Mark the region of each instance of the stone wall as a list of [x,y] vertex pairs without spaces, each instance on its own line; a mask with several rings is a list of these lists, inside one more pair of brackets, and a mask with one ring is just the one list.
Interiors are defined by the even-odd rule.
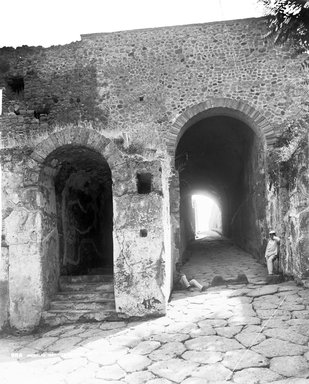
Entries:
[[[41,237],[32,238],[31,225],[41,219],[42,210],[36,206],[36,199],[40,199],[38,173],[47,156],[58,147],[76,143],[101,153],[107,159],[113,175],[114,210],[114,254],[119,255],[114,259],[116,300],[117,309],[128,315],[162,313],[170,291],[172,265],[178,260],[182,242],[179,223],[179,194],[178,175],[174,168],[175,153],[178,141],[186,127],[206,114],[228,115],[244,121],[254,132],[260,143],[252,153],[252,167],[247,169],[247,181],[250,185],[248,204],[243,206],[244,213],[250,212],[249,222],[261,230],[239,239],[240,245],[261,257],[265,246],[266,227],[284,222],[281,235],[294,232],[290,218],[281,213],[286,201],[266,194],[263,160],[282,129],[295,115],[306,118],[309,112],[307,100],[308,82],[308,58],[306,54],[297,56],[285,47],[278,47],[263,38],[266,28],[264,19],[235,20],[235,21],[100,34],[83,35],[80,42],[47,48],[36,47],[0,48],[0,86],[3,90],[3,113],[0,117],[3,163],[3,247],[0,275],[3,292],[1,304],[5,310],[0,320],[0,327],[10,321],[11,325],[22,328],[26,324],[33,326],[40,320],[38,314],[48,301],[42,292],[52,292],[55,288],[58,274],[56,266],[49,277],[42,275],[42,257],[33,268],[30,261],[42,254]],[[293,260],[292,271],[287,261],[282,264],[283,271],[299,275],[304,266],[298,250],[306,249],[306,201],[297,212],[297,222],[292,244],[298,244],[291,254],[287,240],[282,245],[282,254]],[[154,188],[149,194],[139,194],[136,188],[136,172],[151,174]],[[303,183],[300,190],[290,191],[287,198],[295,208],[300,197],[308,193],[308,185]],[[33,281],[31,304],[38,311],[30,312],[23,285]],[[261,220],[267,209],[266,195],[270,205],[272,200],[275,219]],[[43,253],[56,255],[57,243],[51,240]],[[16,233],[6,228],[23,228],[16,243]],[[140,273],[142,277],[137,288],[135,276]],[[23,275],[27,269],[28,276],[23,282]],[[29,251],[22,251],[26,243]],[[11,260],[7,271],[7,258]],[[306,156],[302,161],[309,162]]]
[[281,236],[280,263],[280,268],[285,274],[296,277],[300,279],[308,279],[309,275],[309,221],[309,203],[309,166],[308,133],[305,135],[302,147],[297,149],[287,161],[290,165],[296,167],[293,171],[294,177],[289,179],[284,172],[278,172],[278,184],[274,186],[270,179],[268,185],[268,220],[270,227],[279,229],[277,234]]
[[44,305],[44,289],[42,277],[42,263],[41,252],[42,242],[41,233],[37,231],[41,224],[41,198],[37,185],[32,185],[28,177],[28,173],[23,170],[30,170],[29,163],[29,151],[24,148],[16,148],[12,150],[2,150],[2,181],[3,227],[2,239],[5,250],[2,256],[6,257],[8,250],[8,281],[7,285],[8,291],[8,317],[10,327],[14,329],[26,329],[30,323],[33,328],[39,324],[41,312]]
[[[139,316],[143,314],[161,314],[165,312],[165,294],[163,289],[166,272],[165,271],[164,219],[167,215],[163,213],[162,168],[161,161],[145,161],[138,157],[130,162],[129,168],[125,165],[117,169],[116,180],[120,179],[129,188],[125,191],[118,187],[114,188],[114,221],[115,247],[119,249],[119,256],[116,262],[114,271],[116,304],[117,309],[128,316]],[[151,175],[151,188],[147,191],[141,191],[136,194],[137,175]]]
[[265,239],[267,236],[267,225],[265,208],[267,203],[266,190],[265,166],[266,164],[264,143],[259,140],[255,137],[248,152],[249,156],[248,160],[245,165],[245,169],[244,184],[247,186],[244,188],[245,192],[242,197],[239,207],[233,218],[233,231],[231,235],[236,244],[245,249],[261,261],[264,262]]

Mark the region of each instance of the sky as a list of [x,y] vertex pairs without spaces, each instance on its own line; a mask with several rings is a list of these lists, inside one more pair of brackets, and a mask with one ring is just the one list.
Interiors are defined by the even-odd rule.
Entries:
[[22,45],[35,46],[40,45],[46,47],[53,45],[64,44],[79,40],[81,34],[118,31],[166,26],[190,24],[263,16],[264,12],[262,5],[256,0],[126,0],[16,0],[12,1],[2,0],[0,8],[1,15],[0,28],[0,47],[7,46],[17,47]]

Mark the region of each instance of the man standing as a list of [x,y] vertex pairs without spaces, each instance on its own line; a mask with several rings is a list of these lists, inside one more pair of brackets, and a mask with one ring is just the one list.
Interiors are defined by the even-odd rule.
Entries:
[[273,263],[275,259],[279,257],[279,248],[280,238],[276,236],[276,232],[272,229],[269,233],[270,238],[267,245],[265,253],[265,256],[267,264],[268,274],[271,275],[273,274]]

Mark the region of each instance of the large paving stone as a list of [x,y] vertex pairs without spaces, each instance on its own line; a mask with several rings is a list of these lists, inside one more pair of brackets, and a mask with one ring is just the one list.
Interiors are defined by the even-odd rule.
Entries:
[[269,318],[271,319],[264,320],[262,321],[261,328],[265,329],[270,328],[288,328],[289,326],[288,321],[290,320],[285,320],[274,318]]
[[139,344],[142,341],[140,337],[134,335],[128,334],[124,335],[118,334],[118,335],[109,339],[111,344],[125,346],[123,347],[128,347],[133,348]]
[[259,318],[262,319],[269,319],[273,317],[274,316],[277,318],[275,319],[279,319],[283,321],[289,320],[291,317],[291,313],[288,311],[280,309],[277,310],[277,308],[275,311],[271,309],[257,309],[256,312]]
[[295,310],[297,311],[293,311],[292,316],[293,318],[300,319],[309,319],[309,311],[307,310]]
[[193,338],[201,336],[205,336],[216,335],[216,330],[211,326],[203,326],[202,328],[198,328],[191,331],[190,333],[190,337]]
[[300,356],[286,356],[284,357],[278,357],[271,359],[270,365],[270,369],[284,376],[290,377],[309,378],[309,366],[308,362],[304,357]]
[[115,364],[113,365],[102,367],[97,371],[95,376],[99,379],[112,380],[117,380],[121,379],[125,377],[126,373],[119,365]]
[[203,350],[207,351],[226,352],[230,350],[241,349],[244,347],[240,343],[235,340],[222,337],[218,336],[203,336],[185,342],[185,346],[190,350],[202,351]]
[[258,317],[250,316],[237,315],[228,319],[228,322],[230,326],[235,326],[240,325],[238,326],[251,325],[257,325],[261,323],[261,321]]
[[[285,302],[280,308],[284,310],[287,310],[293,312],[295,311],[296,312],[295,315],[296,315],[299,310],[300,312],[303,313],[305,312],[305,305],[301,304],[297,304],[293,303]],[[293,316],[296,317],[298,317],[297,316]]]
[[216,331],[218,335],[218,336],[222,336],[224,337],[231,338],[240,332],[242,328],[242,326],[229,326],[225,327],[218,327],[217,326]]
[[179,342],[172,342],[165,344],[161,347],[153,352],[149,355],[150,359],[155,361],[166,360],[174,358],[181,355],[185,350],[185,348],[183,344]]
[[309,319],[305,319],[302,318],[298,319],[292,319],[286,322],[290,326],[304,326],[309,329]]
[[308,348],[286,341],[280,340],[273,338],[269,338],[259,344],[259,345],[252,347],[252,350],[263,355],[263,356],[271,358],[272,357],[287,356],[300,355],[306,352]]
[[232,376],[232,372],[221,364],[222,363],[216,363],[209,365],[203,366],[199,368],[194,372],[193,376],[195,377],[199,377],[205,380],[207,381],[205,382],[212,381],[222,381],[227,380]]
[[233,381],[238,384],[255,384],[272,383],[276,380],[277,380],[283,377],[267,368],[247,368],[249,369],[244,369],[235,373],[233,377]]
[[150,380],[146,383],[149,384],[172,384],[172,382],[171,381],[166,379],[157,378],[155,379]]
[[194,362],[202,364],[213,364],[222,360],[223,356],[224,355],[220,352],[198,351],[186,351],[182,356],[183,359]]
[[265,336],[283,340],[298,344],[304,345],[308,343],[309,337],[303,335],[299,333],[295,332],[290,329],[267,329],[262,332]]
[[247,294],[247,296],[252,297],[258,297],[262,296],[271,295],[277,292],[278,290],[278,286],[274,285],[267,285],[265,286],[264,286],[251,290]]
[[156,377],[151,373],[152,372],[147,371],[139,371],[141,372],[136,372],[126,375],[124,379],[127,384],[143,384],[150,383],[148,382]]
[[148,367],[148,370],[152,372],[156,375],[162,378],[165,378],[174,382],[178,383],[182,383],[184,379],[191,375],[191,374],[197,370],[198,364],[191,362],[185,361],[181,359],[172,359],[165,361],[157,362]]
[[151,360],[147,357],[142,355],[132,354],[131,353],[119,358],[117,361],[119,366],[124,370],[129,373],[143,370],[148,367],[151,363]]
[[136,354],[145,355],[149,354],[161,346],[160,342],[152,340],[148,340],[140,343],[134,348],[132,349],[132,353]]
[[232,298],[233,297],[245,296],[247,293],[251,291],[249,288],[238,288],[240,289],[236,289],[230,292],[228,296]]
[[242,331],[242,332],[247,333],[260,333],[262,329],[263,328],[259,325],[249,325],[245,327],[244,327]]
[[279,292],[296,291],[298,291],[300,288],[297,286],[296,285],[295,281],[288,281],[279,285],[278,288]]
[[222,363],[223,365],[232,370],[240,370],[245,368],[256,367],[266,367],[269,363],[268,359],[261,355],[253,351],[247,350],[236,350],[234,351],[228,351],[224,356]]
[[233,312],[225,309],[216,309],[215,312],[206,316],[208,320],[209,319],[227,319],[233,316]]
[[243,331],[235,336],[236,339],[243,345],[248,348],[250,348],[250,347],[260,343],[266,339],[265,335],[264,335],[259,332],[247,332]]
[[176,334],[172,333],[163,333],[159,334],[151,335],[150,338],[152,340],[157,341],[161,343],[166,343],[170,342],[177,341],[181,342],[186,340],[190,338],[189,334],[185,334],[177,333]]
[[191,322],[175,322],[165,327],[165,332],[170,333],[190,333],[193,329],[197,329],[197,325]]
[[263,300],[259,301],[255,300],[253,304],[253,308],[256,310],[264,310],[269,309],[274,310],[278,307],[279,303],[272,301],[267,300],[263,297],[262,296]]
[[210,327],[208,326],[217,327],[222,327],[226,325],[227,325],[227,321],[223,319],[205,319],[205,320],[198,322],[198,326],[202,329],[204,327]]

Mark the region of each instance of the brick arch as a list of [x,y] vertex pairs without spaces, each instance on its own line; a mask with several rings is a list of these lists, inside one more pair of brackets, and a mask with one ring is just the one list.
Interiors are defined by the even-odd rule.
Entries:
[[179,140],[187,129],[198,121],[211,116],[223,115],[227,116],[234,117],[246,123],[256,134],[260,138],[265,141],[267,146],[272,146],[276,138],[272,127],[267,120],[261,113],[244,101],[225,98],[213,98],[188,108],[176,119],[169,132],[167,138],[167,148],[170,155],[174,156]]
[[55,132],[50,135],[45,139],[36,145],[30,157],[37,162],[43,164],[48,155],[58,148],[59,148],[65,145],[78,145],[98,151],[100,153],[104,156],[104,150],[111,141],[98,132],[92,129],[87,128],[67,127],[62,130]]

